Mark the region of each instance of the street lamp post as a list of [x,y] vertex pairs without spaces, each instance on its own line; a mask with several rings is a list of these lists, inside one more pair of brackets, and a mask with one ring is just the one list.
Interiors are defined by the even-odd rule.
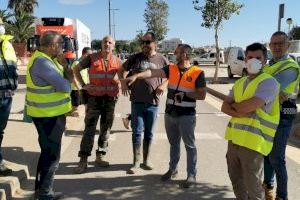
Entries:
[[113,28],[113,34],[114,40],[116,40],[115,29],[116,26],[115,21],[115,12],[114,11],[117,11],[121,9],[114,8],[110,9],[113,11],[113,17],[112,16],[113,26],[112,24]]
[[290,29],[292,23],[293,25],[293,21],[292,18],[287,18],[286,22],[288,25],[288,34],[290,33]]
[[111,35],[111,0],[108,0],[109,8],[108,7],[109,15],[109,35]]

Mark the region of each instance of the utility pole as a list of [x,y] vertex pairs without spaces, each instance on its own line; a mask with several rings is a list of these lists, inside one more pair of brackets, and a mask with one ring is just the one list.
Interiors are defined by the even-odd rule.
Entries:
[[280,4],[279,7],[278,23],[278,31],[282,30],[281,29],[281,19],[284,18],[284,4]]
[[111,0],[108,0],[109,6],[108,10],[109,12],[109,35],[111,35]]
[[112,18],[113,26],[112,24],[113,28],[113,36],[114,40],[116,40],[115,29],[116,26],[115,21],[115,12],[114,11],[117,11],[121,9],[114,8],[110,9],[113,11],[113,17]]

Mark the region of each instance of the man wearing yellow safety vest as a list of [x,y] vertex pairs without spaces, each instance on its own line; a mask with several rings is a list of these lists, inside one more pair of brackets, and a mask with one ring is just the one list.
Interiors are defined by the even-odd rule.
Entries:
[[290,45],[286,33],[278,31],[273,34],[269,45],[273,56],[268,65],[264,67],[264,72],[265,72],[273,76],[280,84],[280,122],[275,135],[273,148],[270,154],[265,158],[264,171],[264,185],[266,197],[266,200],[273,200],[274,198],[273,190],[274,184],[274,174],[276,174],[277,189],[276,192],[276,200],[288,200],[287,185],[288,179],[285,158],[285,152],[288,138],[291,131],[292,124],[297,112],[296,101],[299,88],[299,66],[293,59],[288,56],[287,51]]
[[231,180],[234,192],[238,200],[248,200],[246,199],[264,200],[265,197],[262,185],[263,167],[264,156],[268,155],[271,151],[275,134],[279,121],[279,86],[277,82],[271,75],[262,72],[262,67],[266,62],[267,50],[261,43],[253,43],[246,48],[246,63],[248,75],[236,81],[228,97],[225,98],[222,107],[222,111],[232,117],[227,127],[225,137],[228,141],[228,147],[226,156],[229,176]]
[[61,143],[62,135],[65,129],[66,122],[66,118],[65,114],[71,110],[71,101],[70,96],[71,86],[70,84],[73,80],[73,74],[66,61],[63,56],[63,39],[57,32],[49,31],[44,33],[40,39],[40,48],[34,52],[28,63],[26,77],[27,90],[26,99],[27,114],[31,116],[39,136],[39,144],[41,149],[41,153],[39,158],[35,183],[35,193],[38,199],[59,199],[62,195],[53,192],[54,174],[58,167],[60,156]]
[[206,85],[204,73],[198,66],[191,66],[190,61],[192,54],[192,48],[186,44],[182,44],[177,46],[174,54],[176,55],[177,65],[171,64],[161,69],[152,69],[134,75],[124,80],[130,85],[137,79],[143,79],[153,77],[168,78],[168,90],[165,115],[165,126],[170,146],[170,158],[169,169],[161,178],[162,181],[167,181],[175,178],[178,172],[177,170],[177,166],[180,156],[180,142],[182,137],[187,153],[187,178],[183,183],[183,187],[187,188],[196,183],[196,174],[197,152],[194,132],[196,124],[196,100],[204,100],[206,93]]
[[1,150],[2,143],[4,132],[4,128],[5,130],[7,124],[12,103],[12,97],[17,87],[17,83],[18,77],[16,72],[17,66],[16,61],[16,57],[14,49],[10,42],[9,42],[13,37],[9,35],[5,35],[5,27],[0,17],[0,176],[7,176],[11,174],[12,170],[7,167],[4,162]]

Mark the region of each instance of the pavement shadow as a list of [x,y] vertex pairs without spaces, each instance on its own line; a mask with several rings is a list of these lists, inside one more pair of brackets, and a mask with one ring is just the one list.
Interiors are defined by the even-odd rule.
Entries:
[[75,178],[65,179],[62,178],[55,180],[55,188],[63,188],[63,192],[66,196],[66,200],[70,199],[83,200],[94,200],[98,199],[105,200],[117,199],[138,200],[157,200],[162,199],[166,200],[170,199],[175,200],[212,199],[212,200],[231,199],[235,198],[226,198],[226,195],[232,190],[226,186],[221,186],[200,182],[193,187],[188,189],[181,188],[182,181],[177,180],[164,183],[160,181],[160,175],[156,174],[151,175],[118,177],[110,178],[100,176],[93,178],[83,178],[73,179]]
[[[123,172],[126,173],[126,170],[130,168],[131,164],[112,164],[108,167],[101,167],[94,163],[96,162],[92,161],[90,162],[88,162],[88,168],[86,173],[103,172],[121,171],[125,171]],[[59,168],[56,173],[58,175],[73,175],[74,173],[74,169],[77,167],[78,163],[76,162],[71,162],[66,163],[61,163],[59,164]]]
[[30,176],[35,176],[37,163],[38,162],[39,154],[41,153],[37,152],[24,151],[23,148],[19,147],[2,147],[3,155],[5,159],[13,163],[14,163],[27,166],[29,171]]

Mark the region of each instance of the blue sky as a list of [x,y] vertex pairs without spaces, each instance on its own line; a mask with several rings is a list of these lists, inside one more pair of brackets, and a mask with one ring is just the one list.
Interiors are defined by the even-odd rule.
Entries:
[[[240,46],[244,47],[253,42],[257,42],[268,41],[271,34],[277,30],[278,12],[278,6],[281,2],[285,4],[285,16],[282,20],[282,30],[287,31],[289,26],[285,23],[287,18],[292,18],[295,24],[300,25],[300,0],[235,0],[244,5],[239,15],[233,15],[229,21],[225,21],[224,25],[219,37],[221,47],[228,47],[231,40],[231,46]],[[92,38],[97,39],[101,38],[108,33],[108,0],[39,0],[39,5],[34,14],[39,17],[61,17],[78,18],[90,28],[92,32]],[[201,14],[193,9],[192,0],[165,0],[169,5],[169,13],[168,22],[169,30],[167,38],[179,37],[189,44],[195,46],[209,45],[214,44],[214,31],[201,27]],[[146,30],[143,15],[145,7],[145,0],[112,0],[112,8],[117,8],[121,10],[115,11],[116,39],[133,39],[139,30]],[[7,0],[0,0],[0,9],[6,8],[7,4]]]

